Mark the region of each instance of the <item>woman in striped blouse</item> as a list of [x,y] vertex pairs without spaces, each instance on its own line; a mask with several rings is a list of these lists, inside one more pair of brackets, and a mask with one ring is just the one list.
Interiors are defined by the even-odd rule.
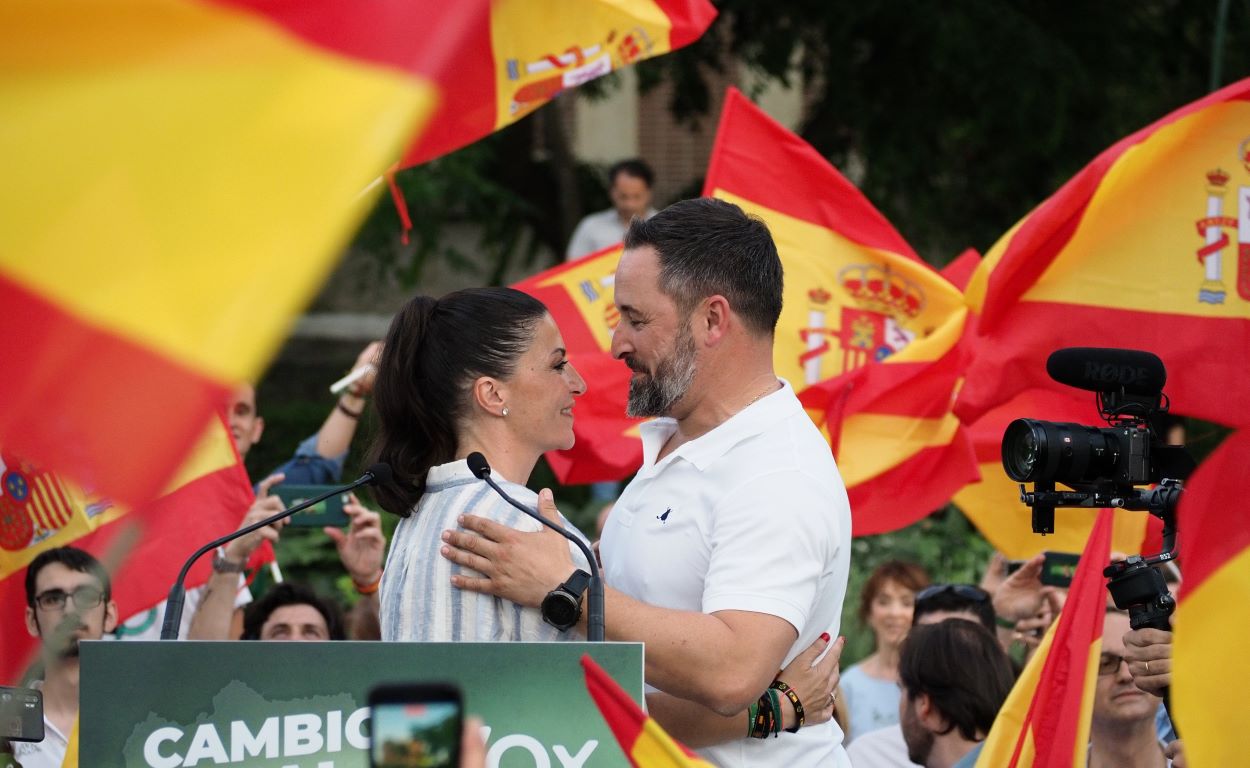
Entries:
[[[585,392],[585,383],[569,362],[559,330],[541,302],[513,288],[465,289],[437,299],[421,296],[411,299],[395,317],[388,332],[374,388],[374,399],[381,424],[375,447],[376,459],[392,465],[393,481],[375,491],[383,508],[402,517],[393,537],[381,587],[380,616],[383,639],[411,641],[541,641],[581,639],[574,629],[564,633],[543,622],[538,610],[451,586],[451,576],[466,570],[440,556],[441,531],[457,527],[457,517],[466,511],[524,531],[538,530],[539,524],[508,504],[467,469],[466,456],[481,451],[492,468],[492,476],[515,500],[536,508],[537,495],[523,485],[543,452],[573,446],[573,399]],[[569,544],[576,568],[589,569],[581,552]]]

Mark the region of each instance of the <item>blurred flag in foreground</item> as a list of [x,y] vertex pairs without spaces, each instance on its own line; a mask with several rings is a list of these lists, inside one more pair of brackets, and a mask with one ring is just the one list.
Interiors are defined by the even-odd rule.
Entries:
[[1246,471],[1250,464],[1250,429],[1232,433],[1217,450],[1208,457],[1190,479],[1178,513],[1179,560],[1184,576],[1179,603],[1173,619],[1174,632],[1172,697],[1178,730],[1183,739],[1186,759],[1193,766],[1239,765],[1246,757],[1246,738],[1243,732],[1250,710],[1239,695],[1229,695],[1250,685],[1250,666],[1244,663],[1245,639],[1250,636],[1250,614],[1245,610],[1250,589],[1250,508],[1246,501]]
[[1148,350],[1160,356],[1171,374],[1166,388],[1175,413],[1231,424],[1250,424],[1250,376],[1246,376],[1246,356],[1250,346],[1250,78],[1183,107],[1107,149],[1008,232],[989,252],[968,290],[970,304],[979,315],[977,351],[955,410],[967,424],[1024,389],[1051,386],[1043,363],[1052,351],[1069,346],[1114,347]]
[[706,762],[668,735],[654,719],[650,718],[608,674],[587,655],[581,657],[588,691],[632,766],[639,768],[711,768],[711,763]]
[[1081,557],[1063,608],[1023,671],[998,714],[976,763],[979,768],[1073,768],[1086,766],[1090,726],[1107,597],[1102,572],[1109,562],[1113,518],[1107,509],[1100,512]]
[[479,14],[460,39],[446,44],[454,48],[449,64],[438,76],[443,100],[426,131],[400,162],[401,167],[416,165],[466,145],[523,118],[565,90],[576,87],[634,63],[676,50],[699,38],[717,15],[708,0],[493,0],[488,14]]
[[6,106],[0,137],[6,180],[0,191],[0,300],[7,321],[0,339],[0,446],[130,505],[143,506],[166,486],[232,385],[256,377],[331,267],[337,253],[373,200],[361,192],[408,146],[438,97],[432,76],[456,50],[464,26],[486,6],[485,0],[453,3],[223,0],[119,0],[103,3],[56,0],[14,0],[0,6],[0,102]]
[[961,344],[967,313],[959,290],[918,257],[889,222],[824,157],[733,89],[727,95],[703,193],[734,203],[768,223],[785,269],[784,309],[776,332],[775,365],[778,374],[790,381],[813,418],[829,437],[851,500],[856,536],[893,530],[914,522],[945,503],[956,489],[977,477],[970,441],[949,409],[964,360]]
[[[0,605],[12,613],[0,626],[0,682],[13,683],[22,673],[36,651],[37,640],[29,636],[19,616],[25,601],[25,568],[40,552],[68,544],[88,551],[110,566],[112,557],[121,557],[121,564],[112,574],[113,595],[122,620],[162,602],[184,560],[201,544],[237,528],[253,499],[250,483],[225,425],[215,417],[162,497],[130,513],[125,508],[26,462],[6,450],[0,452]],[[206,582],[212,572],[209,558],[202,558],[188,575],[188,588]]]

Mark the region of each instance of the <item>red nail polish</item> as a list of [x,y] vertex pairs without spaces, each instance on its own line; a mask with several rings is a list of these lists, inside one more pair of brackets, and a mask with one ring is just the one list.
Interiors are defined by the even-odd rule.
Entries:
[[820,639],[821,639],[826,642],[830,641],[830,637],[829,633],[825,632],[820,635]]

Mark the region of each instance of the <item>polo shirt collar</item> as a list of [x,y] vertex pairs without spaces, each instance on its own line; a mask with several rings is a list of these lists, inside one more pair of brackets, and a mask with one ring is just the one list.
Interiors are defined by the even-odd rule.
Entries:
[[[665,458],[663,464],[681,457],[702,471],[740,442],[763,432],[802,409],[788,380],[778,378],[782,386],[777,390],[759,399],[705,434],[680,446]],[[677,428],[676,420],[670,417],[663,417],[641,424],[640,430],[643,446],[643,469],[654,467],[660,450]]]

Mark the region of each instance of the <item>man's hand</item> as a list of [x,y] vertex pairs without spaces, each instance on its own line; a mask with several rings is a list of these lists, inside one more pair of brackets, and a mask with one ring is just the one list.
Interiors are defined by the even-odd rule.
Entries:
[[[264,527],[232,541],[225,546],[225,558],[233,562],[245,564],[261,542],[267,540],[275,545],[279,539],[279,531],[289,522],[289,518],[269,526]],[[285,507],[278,497],[268,495],[271,487],[282,482],[286,477],[282,474],[275,474],[266,478],[259,484],[256,498],[237,530],[244,528],[282,511]]]
[[1044,554],[1037,554],[1004,580],[993,593],[993,606],[998,616],[1011,621],[1018,621],[1033,617],[1043,607],[1048,595],[1057,593],[1057,588],[1041,585],[1040,575],[1044,561]]
[[353,396],[361,398],[368,396],[371,392],[376,378],[377,366],[383,347],[382,341],[373,341],[359,355],[352,367],[353,371],[365,366],[370,366],[370,371],[354,383],[350,391]]
[[335,527],[324,527],[324,533],[335,543],[341,562],[355,584],[361,587],[368,587],[377,583],[381,576],[386,544],[381,528],[381,519],[379,514],[362,506],[356,496],[352,493],[343,508],[350,521],[347,533]]
[[1186,768],[1187,764],[1184,752],[1182,740],[1178,739],[1167,745],[1164,751],[1165,757],[1171,760],[1171,768]]
[[[567,539],[545,527],[536,532],[523,532],[474,515],[462,515],[459,520],[464,531],[448,530],[443,533],[442,555],[458,565],[482,573],[482,578],[456,574],[451,579],[454,587],[503,598],[525,606],[538,607],[549,592],[568,579],[575,569],[570,553]],[[550,489],[543,489],[539,494],[538,512],[557,525],[562,525]]]
[[1138,688],[1150,694],[1162,695],[1163,689],[1171,685],[1172,632],[1151,628],[1144,628],[1130,631],[1124,635],[1124,659],[1129,662],[1129,670]]

